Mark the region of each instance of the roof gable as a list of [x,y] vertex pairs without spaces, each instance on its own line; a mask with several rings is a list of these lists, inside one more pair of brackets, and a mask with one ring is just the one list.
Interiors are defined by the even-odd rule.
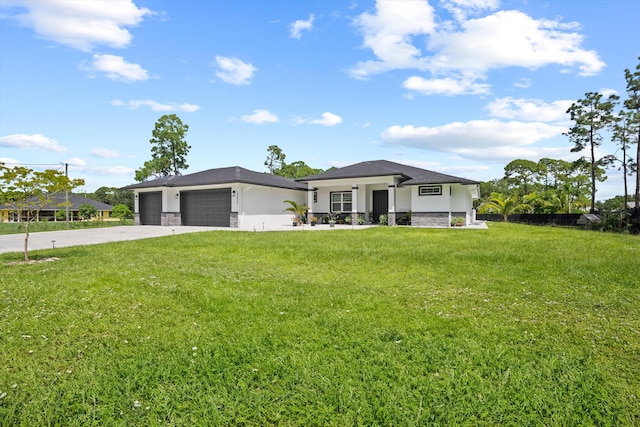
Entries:
[[297,190],[306,190],[306,186],[299,183],[292,179],[270,174],[252,171],[241,167],[236,166],[232,167],[211,169],[186,175],[178,176],[170,176],[127,186],[122,189],[134,189],[164,187],[187,187],[192,186],[243,183]]
[[378,160],[374,161],[367,161],[358,163],[341,168],[330,170],[326,172],[298,179],[303,182],[325,180],[361,178],[380,176],[400,176],[402,181],[402,185],[432,184],[446,183],[476,184],[479,182],[463,178],[457,177],[415,167],[384,160]]

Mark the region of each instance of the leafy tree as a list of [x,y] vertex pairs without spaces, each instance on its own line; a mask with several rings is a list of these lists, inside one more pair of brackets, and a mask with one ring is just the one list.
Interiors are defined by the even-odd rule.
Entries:
[[291,178],[299,178],[312,175],[318,174],[324,171],[321,169],[314,169],[307,165],[302,161],[297,161],[290,164],[284,164],[279,168],[274,170],[273,174],[280,176]]
[[143,166],[139,169],[135,171],[135,175],[134,179],[139,182],[145,181],[149,179],[155,179],[160,178],[166,176],[163,171],[162,166],[163,162],[158,159],[153,159],[148,161],[145,161]]
[[[575,144],[571,151],[574,152],[581,152],[586,149],[589,149],[589,156],[587,157],[590,163],[591,179],[591,213],[595,212],[596,182],[596,168],[605,166],[612,162],[612,156],[605,156],[598,159],[595,152],[596,148],[600,146],[602,142],[602,138],[600,132],[610,127],[614,121],[613,110],[619,98],[617,95],[611,95],[607,100],[603,100],[603,95],[595,92],[587,92],[584,98],[579,100],[571,105],[567,111],[570,115],[575,124],[565,135],[569,136],[570,141]],[[602,180],[606,180],[605,176]]]
[[132,212],[134,209],[134,192],[131,190],[125,190],[114,188],[113,192],[108,203],[114,207],[120,204],[125,204]]
[[275,174],[276,170],[281,168],[285,165],[284,161],[286,157],[281,148],[276,145],[272,145],[268,147],[268,154],[267,158],[263,164],[268,168],[270,174]]
[[630,150],[629,141],[635,131],[634,127],[633,118],[632,113],[623,110],[619,112],[619,114],[614,123],[613,128],[612,140],[617,141],[622,152],[622,156],[616,157],[616,161],[620,163],[620,168],[623,172],[624,190],[624,198],[625,204],[628,200],[628,189],[627,176],[631,175],[630,170],[633,165],[633,161],[627,153]]
[[[636,209],[640,208],[640,62],[639,62],[633,73],[630,69],[625,69],[626,90],[628,97],[624,102],[624,106],[633,113],[631,116],[631,121],[637,126],[635,139],[636,149],[635,172],[636,176],[635,195],[634,200]],[[640,57],[637,58],[640,61]]]
[[78,208],[78,213],[80,217],[84,220],[89,220],[94,217],[97,216],[98,212],[94,205],[89,204],[85,203],[81,204]]
[[479,206],[488,201],[493,193],[499,193],[508,194],[510,191],[508,182],[506,178],[502,178],[498,179],[495,179],[483,182],[480,183],[480,197],[474,201],[474,208],[478,209]]
[[104,187],[100,187],[92,194],[87,196],[89,197],[100,202],[110,204],[110,201],[111,195],[114,189],[113,187],[109,187],[103,186]]
[[540,170],[538,163],[530,160],[520,159],[516,159],[507,164],[504,169],[506,178],[517,186],[523,188],[523,195],[529,194],[529,185],[536,177]]
[[25,233],[24,246],[24,261],[29,262],[28,248],[29,228],[29,222],[37,220],[40,211],[51,201],[53,194],[69,192],[73,189],[84,184],[84,180],[80,179],[71,180],[62,172],[54,170],[37,171],[24,167],[17,167],[9,168],[0,162],[0,203],[6,204],[10,210],[14,211],[22,225]]
[[56,210],[54,216],[57,222],[58,221],[64,222],[66,219],[66,209],[59,209],[61,210]]
[[114,206],[121,204],[126,205],[130,210],[134,210],[134,193],[130,190],[123,190],[116,187],[108,187],[104,186],[99,188],[93,193],[87,194],[88,198],[102,202]]
[[543,182],[545,190],[552,188],[557,188],[559,177],[563,171],[569,169],[569,162],[562,160],[547,158],[541,158],[538,162],[539,175]]
[[531,212],[532,208],[530,204],[520,202],[517,195],[513,194],[508,196],[498,193],[493,193],[487,202],[483,203],[478,209],[479,213],[494,213],[502,215],[504,221],[508,221],[508,215],[523,212]]
[[185,136],[189,128],[188,125],[182,123],[181,119],[176,114],[164,115],[156,122],[152,135],[151,144],[152,160],[145,163],[143,167],[136,171],[135,179],[142,182],[151,176],[164,177],[171,175],[180,175],[180,171],[188,168],[186,161],[186,157],[189,151],[190,147],[185,140]]
[[123,204],[119,204],[119,205],[114,206],[111,213],[112,216],[121,220],[122,221],[126,220],[125,219],[133,217],[133,213],[132,212],[127,205]]

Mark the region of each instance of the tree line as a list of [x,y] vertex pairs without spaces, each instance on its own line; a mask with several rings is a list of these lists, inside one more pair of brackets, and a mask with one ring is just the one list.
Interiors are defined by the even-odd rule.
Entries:
[[[481,183],[481,199],[477,202],[478,212],[513,213],[561,213],[584,212],[587,208],[592,213],[596,212],[596,201],[597,183],[607,180],[606,169],[613,166],[622,171],[624,184],[622,196],[614,198],[624,209],[630,199],[628,177],[635,177],[634,205],[636,209],[640,209],[640,177],[638,165],[640,160],[640,62],[634,70],[624,69],[627,98],[623,100],[617,95],[606,96],[597,92],[586,92],[583,98],[576,101],[567,110],[574,125],[564,134],[574,145],[570,152],[585,153],[581,158],[573,162],[555,159],[544,158],[537,162],[524,159],[514,160],[505,166],[505,177]],[[598,150],[606,136],[618,146],[616,153],[598,156]]]

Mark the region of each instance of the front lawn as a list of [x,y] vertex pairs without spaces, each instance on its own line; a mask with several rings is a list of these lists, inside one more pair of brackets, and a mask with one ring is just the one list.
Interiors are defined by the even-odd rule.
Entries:
[[416,229],[403,227],[287,232],[248,232],[216,231],[135,241],[31,252],[32,259],[59,258],[30,265],[8,263],[22,260],[19,253],[0,255],[0,425],[120,425],[236,425],[259,426],[439,425],[498,426],[640,425],[640,237],[577,230],[495,223],[488,230]]

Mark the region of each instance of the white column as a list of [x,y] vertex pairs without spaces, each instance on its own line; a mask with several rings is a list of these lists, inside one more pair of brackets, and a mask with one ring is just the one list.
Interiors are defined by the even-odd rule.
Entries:
[[396,197],[395,191],[396,187],[395,184],[390,184],[388,187],[388,209],[387,224],[390,226],[395,226],[396,218],[396,205],[395,207]]
[[352,220],[351,224],[353,225],[357,224],[358,212],[358,186],[356,185],[352,185],[352,205],[351,214]]
[[313,205],[315,188],[308,188],[307,193],[307,202],[308,210],[307,221],[310,225],[311,219],[313,215]]

